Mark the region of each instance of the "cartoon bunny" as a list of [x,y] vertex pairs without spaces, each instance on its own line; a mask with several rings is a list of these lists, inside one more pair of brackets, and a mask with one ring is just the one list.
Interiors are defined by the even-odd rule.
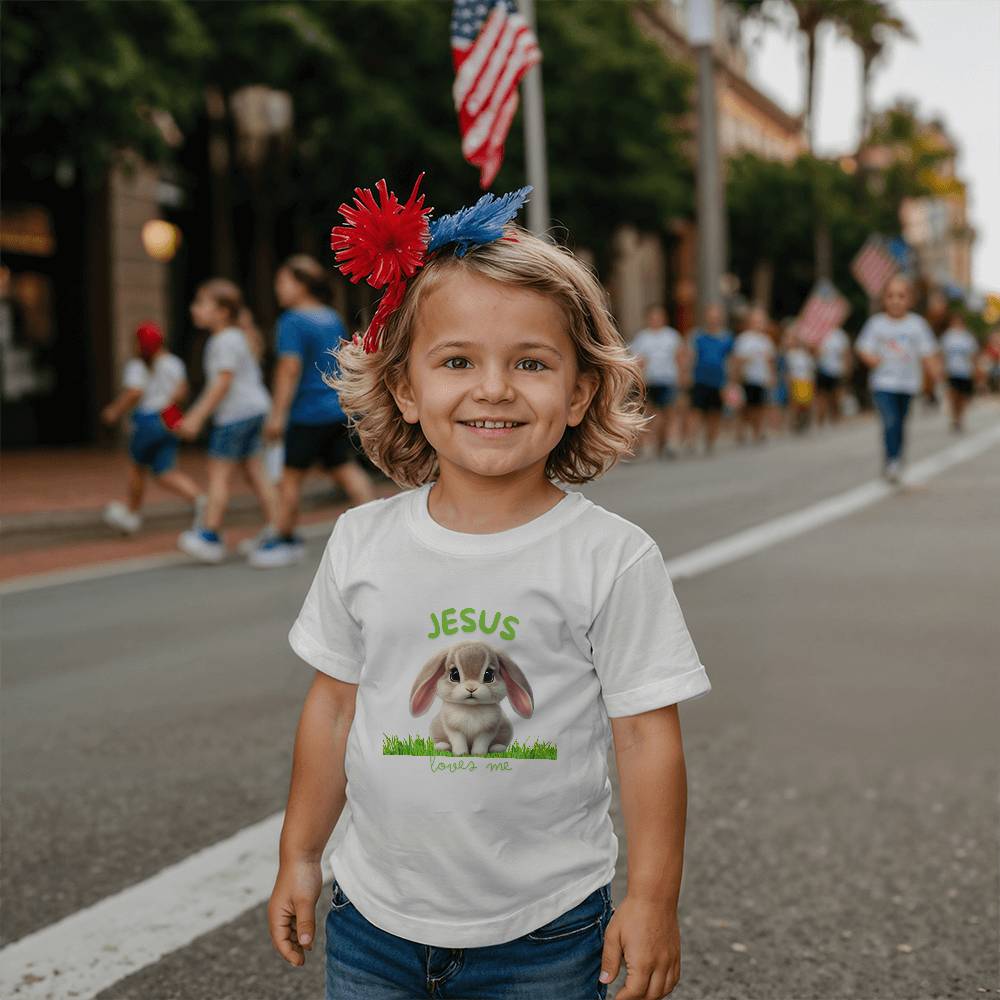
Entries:
[[468,640],[439,651],[424,665],[412,686],[409,709],[414,717],[423,715],[429,708],[436,694],[444,703],[440,711],[431,722],[430,735],[437,749],[449,750],[456,755],[479,755],[507,750],[513,734],[512,723],[501,710],[500,703],[506,695],[516,713],[527,719],[532,716],[534,705],[532,690],[520,668],[508,657],[483,642]]

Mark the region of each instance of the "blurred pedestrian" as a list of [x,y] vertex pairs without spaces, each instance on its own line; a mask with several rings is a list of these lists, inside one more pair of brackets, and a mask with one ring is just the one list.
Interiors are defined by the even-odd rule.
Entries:
[[835,424],[840,421],[842,414],[842,394],[845,381],[849,376],[852,368],[852,359],[850,339],[844,330],[838,327],[827,332],[820,343],[817,359],[816,382],[816,421],[818,426],[822,426],[828,421]]
[[309,469],[320,463],[353,504],[362,504],[377,497],[371,478],[356,460],[347,422],[336,392],[325,383],[324,376],[335,370],[334,348],[349,336],[339,315],[330,306],[330,287],[324,267],[311,256],[301,254],[290,257],[278,270],[275,279],[275,295],[283,311],[278,322],[277,354],[272,407],[263,429],[266,442],[284,442],[284,467],[278,489],[278,511],[274,535],[264,541],[247,556],[250,564],[261,569],[291,565],[301,559],[305,550],[303,541],[295,532],[300,507],[302,486]]
[[814,353],[806,339],[796,327],[792,327],[790,347],[786,354],[786,363],[789,383],[790,415],[792,429],[797,433],[804,433],[810,425],[815,394],[816,360]]
[[900,481],[905,445],[905,424],[913,397],[921,392],[925,377],[933,383],[941,376],[936,361],[937,348],[931,329],[923,318],[910,310],[912,292],[909,280],[898,274],[888,282],[883,293],[883,311],[871,316],[862,329],[855,346],[858,356],[868,369],[873,399],[883,425],[884,460],[883,474],[892,484]]
[[[387,252],[380,252],[380,229],[356,211],[357,226],[334,229],[345,269],[365,251],[353,273],[361,279],[401,259],[415,277],[390,287],[363,342],[342,342],[334,385],[368,452],[405,491],[342,513],[289,638],[294,651],[315,670],[298,729],[276,879],[267,911],[272,943],[288,962],[301,967],[316,938],[315,909],[323,886],[322,853],[339,814],[349,805],[351,822],[329,861],[335,876],[326,918],[327,999],[413,997],[426,993],[428,947],[441,948],[444,989],[450,997],[603,998],[627,956],[629,984],[637,997],[651,978],[661,995],[674,989],[681,964],[676,906],[682,871],[686,786],[677,702],[709,693],[709,685],[654,541],[639,528],[565,485],[593,480],[636,446],[641,430],[642,371],[612,324],[599,282],[573,255],[518,227],[496,223],[489,201],[432,223],[429,260],[420,231],[427,223],[402,211]],[[620,787],[632,870],[651,873],[613,909],[610,880],[618,850],[608,812],[610,730],[619,741]],[[505,769],[522,780],[493,784]],[[370,192],[360,192],[356,204],[376,204]]]
[[693,361],[691,408],[685,434],[689,451],[694,449],[694,439],[699,432],[703,432],[705,455],[711,454],[718,436],[723,406],[722,391],[728,380],[727,362],[734,345],[733,335],[725,326],[725,313],[721,304],[711,303],[705,309],[704,324],[690,335]]
[[747,319],[747,327],[735,339],[732,362],[734,380],[742,384],[744,403],[737,432],[737,442],[743,443],[745,427],[749,427],[755,442],[760,443],[765,439],[764,426],[769,391],[775,380],[775,350],[773,341],[768,332],[768,319],[766,310],[758,306],[751,309]]
[[129,445],[128,498],[126,502],[112,501],[104,511],[104,523],[126,534],[135,534],[142,526],[141,512],[148,473],[152,473],[159,484],[192,503],[196,522],[206,500],[194,480],[176,468],[179,440],[170,427],[180,416],[179,406],[187,398],[188,388],[186,369],[183,360],[166,350],[163,333],[155,323],[143,322],[136,330],[136,356],[127,362],[123,375],[123,389],[117,398],[103,409],[101,419],[107,426],[115,425],[126,413],[132,412]]
[[964,428],[964,413],[974,393],[980,350],[978,341],[966,327],[961,313],[956,309],[951,312],[948,326],[940,340],[940,347],[949,384],[949,400],[951,415],[951,430],[959,434]]
[[257,496],[266,525],[273,524],[275,516],[274,490],[261,457],[263,424],[270,407],[270,398],[263,383],[261,369],[247,334],[237,323],[241,316],[247,321],[242,295],[235,284],[225,279],[217,278],[201,284],[191,305],[192,320],[197,327],[210,333],[203,352],[207,386],[178,426],[178,434],[190,440],[196,438],[209,418],[213,420],[208,447],[208,498],[201,526],[182,533],[177,544],[186,553],[204,562],[218,563],[226,556],[226,548],[219,533],[229,500],[232,474],[238,467],[242,470]]
[[654,437],[656,457],[673,458],[675,454],[670,445],[678,399],[680,372],[687,367],[687,348],[680,333],[669,325],[666,310],[662,305],[654,305],[647,311],[645,328],[637,333],[631,344],[631,350],[643,367],[646,413],[654,418],[647,431]]

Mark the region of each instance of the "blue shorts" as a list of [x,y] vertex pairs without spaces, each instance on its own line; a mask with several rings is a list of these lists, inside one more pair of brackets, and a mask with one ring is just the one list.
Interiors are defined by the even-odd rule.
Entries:
[[646,393],[648,401],[658,408],[667,407],[673,405],[677,394],[677,387],[672,384],[651,383],[646,385]]
[[397,1000],[420,997],[462,998],[479,997],[494,1000],[524,1000],[528,998],[568,1000],[606,1000],[608,986],[599,982],[605,933],[613,913],[610,883],[595,890],[579,904],[544,925],[511,941],[492,946],[464,948],[433,947],[396,936],[370,923],[353,905],[337,881],[333,881],[331,906],[326,919],[326,1000]]
[[179,443],[177,438],[166,426],[158,413],[137,411],[133,414],[131,435],[129,443],[129,455],[137,465],[148,468],[158,477],[175,467]]
[[243,461],[255,455],[262,447],[262,432],[265,416],[261,414],[244,420],[212,427],[209,438],[208,450],[210,457],[232,461]]

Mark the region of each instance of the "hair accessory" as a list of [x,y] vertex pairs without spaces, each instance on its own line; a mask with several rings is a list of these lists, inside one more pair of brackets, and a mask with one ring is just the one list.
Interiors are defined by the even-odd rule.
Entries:
[[139,323],[136,332],[140,354],[144,360],[149,361],[164,344],[164,336],[158,325],[149,321]]
[[[423,171],[418,177],[408,201],[402,205],[383,179],[377,182],[378,202],[369,188],[355,188],[354,208],[344,202],[339,209],[347,224],[334,227],[331,232],[331,247],[338,267],[354,285],[363,279],[374,288],[386,288],[361,343],[366,354],[379,350],[381,330],[390,315],[403,301],[408,280],[425,264],[428,256],[454,243],[456,256],[464,256],[471,247],[501,239],[504,225],[520,210],[532,188],[526,187],[498,198],[491,194],[484,195],[473,205],[429,223],[431,208],[423,208],[424,195],[416,196],[424,175]],[[356,346],[360,338],[355,334],[351,340]]]
[[430,239],[427,249],[428,253],[433,253],[449,243],[456,243],[455,255],[460,257],[464,256],[470,247],[495,241],[503,236],[503,226],[514,217],[524,204],[533,187],[527,186],[497,198],[489,193],[482,196],[473,206],[465,207],[452,214],[441,217],[430,224]]

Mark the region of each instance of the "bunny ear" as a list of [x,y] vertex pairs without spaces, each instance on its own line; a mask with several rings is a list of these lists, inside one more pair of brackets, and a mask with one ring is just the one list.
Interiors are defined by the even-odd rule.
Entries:
[[410,703],[410,711],[413,716],[419,716],[425,713],[431,705],[436,694],[436,682],[443,675],[447,649],[437,653],[424,665],[417,677],[411,690]]
[[518,714],[525,718],[530,718],[533,713],[534,702],[531,688],[523,673],[516,663],[504,654],[497,653],[501,675],[507,687],[507,692],[511,705]]

